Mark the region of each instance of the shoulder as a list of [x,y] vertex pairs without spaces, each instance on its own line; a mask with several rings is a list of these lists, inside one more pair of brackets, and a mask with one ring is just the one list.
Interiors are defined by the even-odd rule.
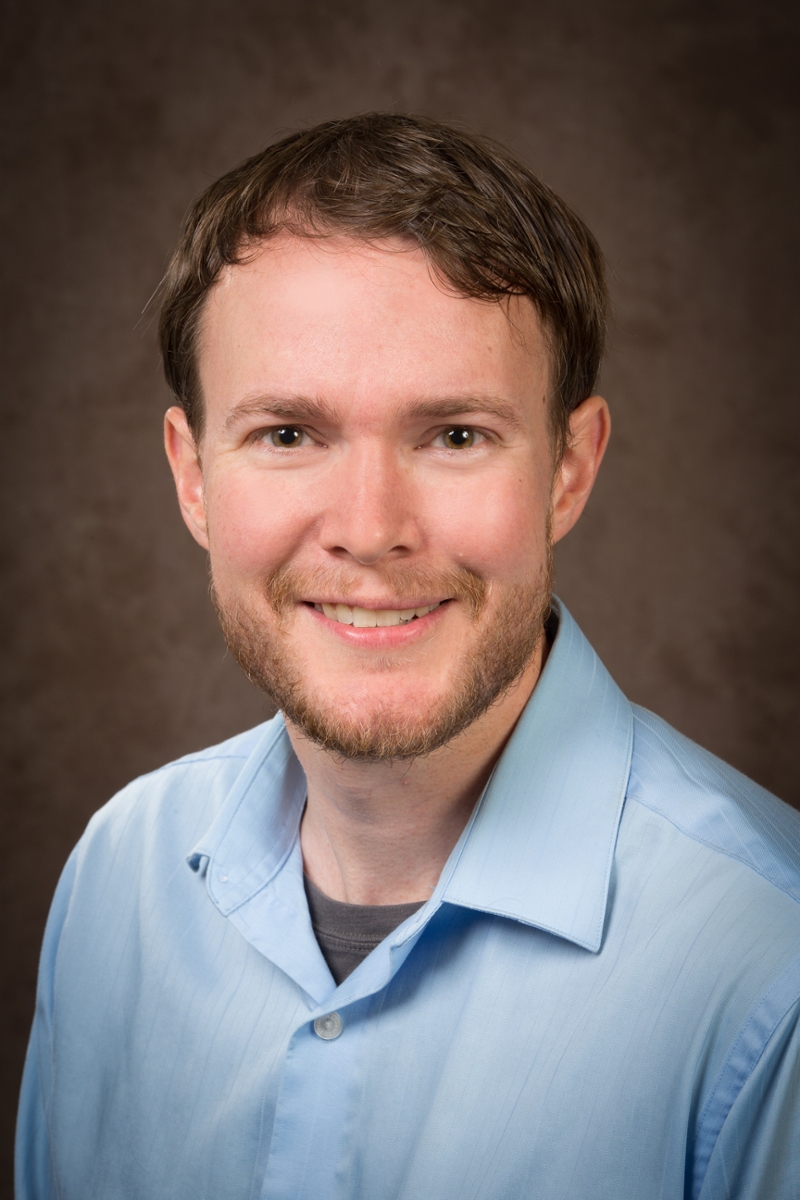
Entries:
[[[800,987],[800,813],[645,710],[633,706],[633,738],[631,765],[617,847],[615,892],[617,934],[634,945],[638,970],[642,953],[654,955],[646,970],[654,975],[661,959],[671,967],[671,996],[684,999],[683,1016],[709,1032],[704,1061],[706,1097],[699,1114],[698,1162],[703,1168],[730,1111],[758,1074],[766,1082],[785,1056],[784,1031],[796,1037]],[[797,1048],[790,1055],[796,1065]]]
[[750,876],[791,898],[800,909],[800,813],[712,754],[691,741],[655,715],[633,705],[634,737],[627,799],[665,820],[680,837],[737,866],[743,881]]

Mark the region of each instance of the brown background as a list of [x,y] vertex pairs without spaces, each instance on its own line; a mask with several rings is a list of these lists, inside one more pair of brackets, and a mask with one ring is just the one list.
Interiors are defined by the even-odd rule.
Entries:
[[215,176],[283,131],[335,115],[375,107],[408,109],[456,119],[507,142],[589,220],[609,255],[616,316],[603,382],[615,419],[614,439],[598,489],[579,528],[558,553],[558,588],[626,692],[796,805],[800,803],[797,757],[797,269],[797,4],[587,0],[410,0],[400,4],[351,0],[115,0],[7,4],[3,66],[5,197],[1,480],[5,495],[6,762],[3,884],[10,945],[3,959],[9,1112],[13,1105],[31,1013],[37,951],[49,899],[62,864],[93,810],[132,776],[261,720],[267,709],[226,656],[205,592],[205,563],[179,521],[160,447],[160,419],[167,400],[154,352],[152,319],[140,315],[158,280],[187,203]]

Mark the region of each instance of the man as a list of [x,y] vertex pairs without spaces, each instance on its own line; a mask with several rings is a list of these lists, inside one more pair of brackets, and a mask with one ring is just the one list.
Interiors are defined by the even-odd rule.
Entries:
[[607,406],[595,393],[606,301],[599,251],[577,216],[504,151],[431,121],[374,113],[288,137],[214,184],[194,207],[164,285],[163,361],[178,402],[166,415],[166,447],[186,525],[210,556],[214,599],[231,650],[283,713],[265,726],[137,780],[95,817],[66,867],[50,916],[20,1112],[19,1196],[416,1200],[786,1198],[800,1196],[798,1009],[800,998],[800,819],[791,810],[624,698],[549,587],[551,547],[580,517],[610,434]]

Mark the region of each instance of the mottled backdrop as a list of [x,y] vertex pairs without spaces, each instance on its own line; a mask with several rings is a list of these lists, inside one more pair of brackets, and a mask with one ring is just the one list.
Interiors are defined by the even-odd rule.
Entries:
[[3,964],[8,1112],[13,1106],[32,1007],[36,959],[49,898],[67,854],[93,811],[132,776],[263,719],[268,709],[227,657],[206,594],[204,557],[181,526],[160,444],[161,413],[168,401],[154,351],[153,317],[145,313],[189,201],[214,177],[282,132],[322,119],[380,106],[450,117],[505,141],[579,210],[599,236],[609,258],[616,318],[603,383],[616,424],[598,491],[580,525],[558,552],[558,589],[627,693],[789,800],[800,805],[797,753],[797,392],[798,10],[795,3],[688,0],[350,0],[13,0],[5,4],[2,143],[5,172],[1,484],[5,494],[6,768],[2,873],[9,938]]

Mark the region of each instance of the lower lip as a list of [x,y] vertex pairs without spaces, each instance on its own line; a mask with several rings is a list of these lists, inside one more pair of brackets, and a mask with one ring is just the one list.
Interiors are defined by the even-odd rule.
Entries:
[[441,619],[452,602],[448,601],[441,604],[423,617],[417,617],[406,623],[394,626],[360,628],[332,620],[309,604],[303,606],[313,620],[319,623],[325,631],[331,633],[349,646],[367,649],[388,649],[407,646],[430,632]]

